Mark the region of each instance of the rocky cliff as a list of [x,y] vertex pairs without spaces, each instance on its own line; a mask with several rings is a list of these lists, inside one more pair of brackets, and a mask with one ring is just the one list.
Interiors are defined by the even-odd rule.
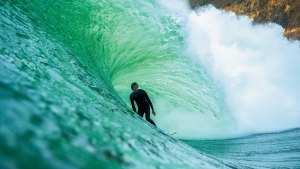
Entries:
[[285,29],[284,34],[287,38],[295,40],[300,40],[300,0],[188,0],[192,8],[195,8],[202,5],[211,4],[218,8],[223,9],[228,11],[232,11],[239,15],[246,15],[254,19],[254,21],[261,23],[272,22],[279,24]]

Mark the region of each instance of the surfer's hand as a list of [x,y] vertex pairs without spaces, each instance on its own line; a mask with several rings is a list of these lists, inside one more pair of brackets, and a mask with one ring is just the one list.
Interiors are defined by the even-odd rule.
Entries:
[[156,114],[157,113],[153,110],[152,109],[152,113],[155,117]]

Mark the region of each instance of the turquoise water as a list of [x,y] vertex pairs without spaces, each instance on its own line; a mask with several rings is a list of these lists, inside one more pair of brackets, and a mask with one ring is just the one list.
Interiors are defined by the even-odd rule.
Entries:
[[[277,81],[275,88],[280,88],[288,99],[283,98],[284,105],[279,104],[275,101],[270,101],[279,107],[278,112],[271,109],[257,109],[262,105],[249,101],[254,110],[244,106],[247,102],[235,102],[240,98],[248,98],[248,95],[233,95],[235,90],[229,82],[249,83],[238,81],[246,77],[230,79],[226,70],[218,70],[206,60],[218,60],[212,51],[204,51],[209,49],[217,52],[225,47],[211,40],[222,35],[217,32],[211,36],[204,31],[214,29],[200,25],[201,31],[194,31],[200,22],[209,27],[214,22],[198,21],[202,16],[215,17],[228,23],[232,14],[224,14],[212,8],[203,14],[190,11],[184,1],[174,1],[171,5],[169,1],[95,0],[66,1],[60,0],[37,1],[21,0],[7,0],[0,2],[0,114],[0,168],[139,168],[224,168],[239,167],[240,162],[233,156],[228,163],[227,153],[219,155],[216,150],[203,147],[195,149],[176,139],[192,140],[235,137],[266,131],[275,131],[291,128],[299,127],[299,109],[295,102],[299,101],[298,79],[294,80],[299,70],[297,64],[299,59],[293,56],[300,50],[297,43],[289,42],[280,35],[278,28],[259,27],[253,30],[278,38],[272,45],[285,47],[278,48],[279,58],[285,55],[286,48],[291,54],[285,63],[295,73],[289,74],[290,70],[283,69],[282,73],[289,85],[283,85]],[[129,106],[130,82],[137,81],[141,87],[148,92],[158,114],[153,118],[160,128],[155,128],[136,115]],[[265,50],[251,44],[251,38],[243,37],[241,32],[240,37],[249,40],[239,43],[252,55],[251,47],[259,51],[256,56],[260,56]],[[290,152],[287,163],[277,165],[297,168],[299,159],[292,159],[300,153],[296,150]],[[249,20],[239,21],[235,21],[247,30],[252,28]],[[291,137],[295,140],[299,140],[299,132],[292,132]],[[278,150],[290,143],[278,142]],[[275,167],[278,163],[265,163],[264,167]],[[259,113],[261,118],[256,114],[245,116],[250,110]],[[172,138],[165,134],[174,131],[178,133]],[[253,137],[248,137],[245,142],[251,145]],[[223,145],[232,144],[226,140],[219,140]],[[219,42],[231,45],[231,39]],[[269,69],[261,71],[263,75],[268,75]],[[247,163],[242,163],[245,168],[254,166]],[[272,98],[268,93],[261,98]],[[242,143],[236,140],[235,144],[242,147]],[[244,85],[246,91],[253,88]],[[206,145],[215,145],[209,140]],[[292,95],[288,89],[295,89]],[[261,61],[269,59],[255,58]],[[252,124],[244,119],[251,119]],[[215,51],[213,46],[220,47]],[[278,133],[282,138],[286,135]],[[261,149],[253,145],[253,149]],[[203,59],[198,56],[208,57]],[[241,149],[240,154],[244,155]]]
[[261,134],[253,135],[245,137],[232,139],[216,140],[184,140],[184,142],[201,151],[220,159],[224,162],[229,166],[233,168],[299,168],[300,164],[300,141],[299,143],[300,135],[300,128],[282,132]]

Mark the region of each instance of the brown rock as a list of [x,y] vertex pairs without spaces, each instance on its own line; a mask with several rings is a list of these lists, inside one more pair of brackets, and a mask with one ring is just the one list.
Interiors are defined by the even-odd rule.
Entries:
[[195,8],[202,5],[211,4],[218,8],[223,9],[228,11],[232,11],[239,15],[246,15],[254,19],[254,21],[261,23],[272,22],[276,23],[280,25],[285,29],[284,34],[287,38],[291,39],[300,40],[300,0],[189,0],[190,6],[193,8]]

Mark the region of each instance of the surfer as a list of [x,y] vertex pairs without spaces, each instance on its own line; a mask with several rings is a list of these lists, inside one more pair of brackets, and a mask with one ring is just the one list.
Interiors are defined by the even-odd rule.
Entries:
[[152,119],[150,117],[150,106],[152,110],[152,113],[155,117],[156,113],[157,112],[155,112],[151,101],[149,98],[148,94],[143,90],[138,88],[138,84],[135,82],[134,81],[131,85],[131,88],[133,92],[131,93],[130,98],[131,103],[133,111],[136,112],[136,110],[134,102],[135,101],[138,107],[138,115],[140,115],[143,119],[144,112],[146,115],[146,120],[155,126],[157,126],[156,125]]

